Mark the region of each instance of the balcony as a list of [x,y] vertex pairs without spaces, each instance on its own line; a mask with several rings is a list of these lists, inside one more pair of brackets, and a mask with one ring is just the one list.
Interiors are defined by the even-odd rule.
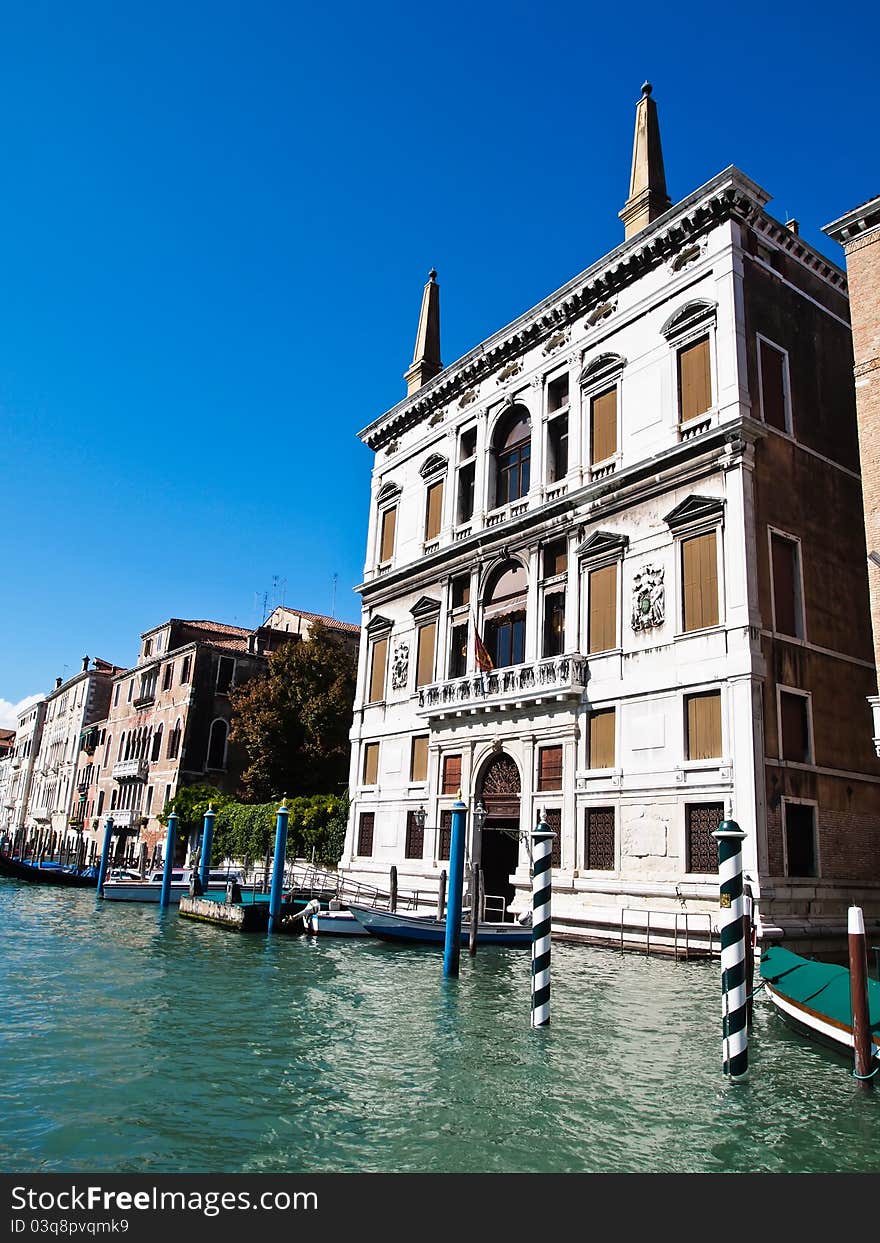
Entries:
[[119,781],[132,780],[146,780],[148,772],[148,762],[146,758],[135,758],[117,762],[112,768],[112,778]]
[[155,687],[145,689],[142,693],[135,697],[133,704],[135,710],[139,711],[153,704],[155,700]]
[[578,654],[545,659],[437,683],[421,688],[416,713],[423,717],[440,719],[447,716],[459,716],[535,705],[541,702],[580,698],[586,686],[588,662]]

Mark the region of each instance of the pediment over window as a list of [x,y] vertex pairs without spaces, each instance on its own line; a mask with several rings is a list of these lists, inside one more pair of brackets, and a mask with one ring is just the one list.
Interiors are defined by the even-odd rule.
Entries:
[[724,501],[720,498],[692,495],[683,501],[665,516],[664,520],[671,529],[675,530],[683,526],[699,522],[719,520],[723,516],[724,508]]
[[616,379],[625,367],[627,359],[615,353],[606,352],[591,360],[583,369],[580,375],[579,382],[582,386],[593,385],[608,380]]
[[396,483],[392,481],[387,481],[380,489],[377,496],[377,503],[384,504],[400,496],[401,490],[400,486]]
[[413,616],[418,619],[428,616],[434,616],[439,613],[440,605],[440,601],[423,595],[417,602],[410,611]]
[[665,322],[661,329],[661,333],[668,341],[702,326],[707,326],[714,321],[717,310],[717,303],[703,299],[696,299],[688,302],[674,311]]
[[393,622],[389,619],[380,615],[375,615],[366,626],[367,632],[372,638],[385,632],[389,632],[392,628]]
[[424,480],[434,476],[446,472],[448,463],[446,458],[438,454],[433,454],[426,459],[420,468],[420,474]]
[[583,542],[576,550],[576,555],[582,560],[593,560],[601,557],[622,556],[629,542],[629,537],[623,534],[615,533],[601,530],[596,532]]

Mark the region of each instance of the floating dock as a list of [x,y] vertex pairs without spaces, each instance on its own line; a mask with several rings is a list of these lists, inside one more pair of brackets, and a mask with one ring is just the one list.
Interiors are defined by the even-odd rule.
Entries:
[[[241,902],[226,902],[223,895],[198,897],[185,895],[180,899],[179,916],[211,924],[230,931],[245,932],[267,932],[269,920],[269,894],[243,894]],[[308,899],[294,897],[287,901],[282,901],[279,932],[299,935],[304,929],[303,915]]]

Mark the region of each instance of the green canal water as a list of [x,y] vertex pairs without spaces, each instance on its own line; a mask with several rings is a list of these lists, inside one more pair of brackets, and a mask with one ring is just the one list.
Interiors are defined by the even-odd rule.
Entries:
[[859,1091],[844,1060],[789,1033],[759,994],[750,1049],[751,1079],[731,1086],[721,1073],[718,964],[674,962],[600,949],[555,945],[550,1029],[529,1029],[529,951],[495,948],[463,960],[459,981],[442,981],[440,950],[393,947],[375,941],[239,936],[180,919],[175,908],[97,902],[91,891],[52,892],[0,880],[3,1072],[0,1078],[0,1168],[5,1172],[748,1172],[877,1171],[880,1167],[880,1092]]

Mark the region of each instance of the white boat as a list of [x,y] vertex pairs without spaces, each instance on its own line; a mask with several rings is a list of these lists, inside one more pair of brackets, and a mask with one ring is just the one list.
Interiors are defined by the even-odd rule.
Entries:
[[370,935],[351,912],[337,904],[331,903],[330,909],[320,910],[311,914],[306,921],[306,930],[314,935],[360,936],[365,937]]
[[[393,912],[349,902],[349,908],[357,920],[369,934],[389,941],[432,943],[445,943],[446,919],[438,919],[436,915],[416,912]],[[530,924],[521,922],[489,921],[480,921],[477,930],[478,944],[517,945],[531,945],[532,935]],[[469,938],[469,912],[465,911],[462,915],[460,943],[467,945]]]
[[[114,876],[112,872],[104,882],[103,897],[111,900],[159,903],[163,881],[163,868],[152,870],[147,879],[133,878],[130,873],[124,876]],[[242,874],[237,870],[211,869],[208,875],[207,894],[225,894],[227,884],[232,881],[242,884]],[[189,893],[193,870],[188,868],[172,868],[169,903],[179,903],[181,898]]]

